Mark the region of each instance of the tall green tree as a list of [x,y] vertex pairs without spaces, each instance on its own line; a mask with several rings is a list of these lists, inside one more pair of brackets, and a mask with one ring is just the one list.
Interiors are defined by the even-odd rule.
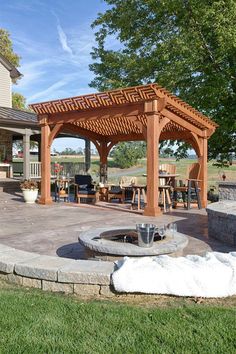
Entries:
[[14,66],[19,67],[20,57],[20,56],[15,53],[13,49],[13,46],[12,41],[10,38],[10,34],[7,30],[0,28],[0,53],[10,61]]
[[[104,0],[110,6],[105,13],[99,14],[92,26],[98,28],[96,35],[97,47],[93,49],[92,56],[94,62],[90,67],[96,75],[90,86],[104,90],[153,82],[157,82],[179,96],[197,109],[213,118],[220,126],[210,140],[209,145],[209,157],[214,158],[220,154],[223,158],[236,151],[236,0]],[[120,50],[110,50],[109,45],[110,41],[120,41]]]
[[[20,56],[14,52],[13,48],[13,44],[11,38],[10,39],[10,34],[7,30],[0,28],[0,53],[7,59],[16,67],[20,67]],[[15,92],[13,92],[12,97],[12,104],[13,108],[19,109],[23,110],[28,109],[26,105],[26,100],[24,96],[19,93]],[[16,82],[19,79],[16,79],[15,84]]]

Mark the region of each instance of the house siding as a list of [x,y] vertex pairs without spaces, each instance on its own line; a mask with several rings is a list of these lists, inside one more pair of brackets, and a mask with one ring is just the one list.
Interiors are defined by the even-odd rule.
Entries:
[[11,108],[12,106],[12,83],[10,75],[10,73],[0,62],[0,106],[5,107],[7,107]]

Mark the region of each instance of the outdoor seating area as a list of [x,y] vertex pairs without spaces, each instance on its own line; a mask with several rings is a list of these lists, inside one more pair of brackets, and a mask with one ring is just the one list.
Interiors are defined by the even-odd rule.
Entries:
[[[146,184],[141,186],[135,182],[137,188],[131,183],[133,188],[132,205],[137,201],[137,207],[141,210],[141,201],[144,206],[144,215],[151,216],[157,216],[163,214],[158,201],[161,194],[161,204],[164,211],[171,210],[172,204],[172,193],[170,185],[171,176],[176,177],[174,166],[162,166],[162,175],[160,180],[158,164],[159,156],[158,144],[165,140],[182,140],[190,144],[195,151],[200,168],[198,181],[200,188],[194,183],[195,191],[202,201],[197,206],[207,207],[207,141],[214,132],[218,125],[208,118],[157,84],[151,84],[69,98],[37,103],[30,105],[38,116],[38,120],[41,127],[41,134],[42,178],[40,204],[51,204],[52,200],[50,186],[50,150],[53,140],[64,131],[74,134],[81,134],[95,145],[100,156],[100,180],[104,185],[108,184],[107,177],[107,165],[108,155],[115,144],[124,141],[147,141],[147,175]],[[76,191],[76,198],[79,203],[82,198],[92,199],[94,203],[100,199],[111,201],[119,200],[122,204],[125,200],[124,189],[121,184],[119,187],[114,186],[108,187],[108,191],[97,197],[97,191],[85,188]]]
[[[76,175],[68,178],[63,174],[60,179],[54,179],[54,201],[75,202],[81,204],[100,204],[104,202],[106,205],[111,204],[121,205],[120,206],[124,205],[127,211],[127,204],[129,210],[143,213],[147,202],[147,173],[140,176],[134,176],[125,175],[120,177],[117,183],[104,183],[93,180],[91,175],[87,174]],[[200,163],[196,162],[187,165],[186,178],[180,177],[176,164],[172,163],[168,163],[160,164],[158,170],[158,194],[157,203],[163,213],[172,212],[173,208],[181,207],[187,209],[194,207],[202,208],[202,204],[199,183],[201,182],[200,177],[201,167]]]
[[[133,176],[122,176],[119,180],[119,184],[98,182],[93,181],[91,175],[87,174],[77,175],[69,178],[64,176],[54,179],[54,201],[59,201],[91,204],[96,204],[102,202],[113,204],[113,203],[130,205],[129,210],[134,211],[143,212],[146,205],[147,197],[147,184],[139,183],[139,177]],[[163,213],[171,212],[173,208],[181,206],[187,209],[196,204],[201,210],[200,190],[198,186],[200,170],[200,163],[194,163],[188,166],[187,176],[187,180],[176,180],[180,176],[176,168],[176,164],[160,164],[158,177],[159,181],[159,186],[158,205],[161,209]],[[148,177],[145,173],[143,176]]]

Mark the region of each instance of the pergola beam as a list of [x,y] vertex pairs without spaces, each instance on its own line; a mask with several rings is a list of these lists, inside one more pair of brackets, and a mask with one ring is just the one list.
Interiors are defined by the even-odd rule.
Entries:
[[183,119],[182,117],[178,116],[175,114],[166,109],[165,108],[162,112],[163,115],[168,118],[172,121],[184,128],[195,133],[200,136],[203,137],[205,136],[205,131],[200,129],[192,124]]
[[96,108],[88,110],[81,111],[51,114],[49,117],[49,124],[62,123],[72,123],[78,121],[97,120],[113,118],[117,118],[122,116],[131,117],[135,117],[139,115],[144,114],[144,106],[143,103],[135,104],[117,106],[113,107]]
[[213,128],[212,127],[212,122],[206,117],[202,114],[198,112],[192,107],[185,102],[181,100],[176,96],[172,94],[164,88],[160,87],[156,88],[156,86],[154,89],[159,97],[166,97],[166,104],[168,104],[172,106],[184,114],[188,115],[189,116],[191,112],[191,115],[195,120],[201,124],[203,123],[202,120],[204,120],[204,125],[209,129]]

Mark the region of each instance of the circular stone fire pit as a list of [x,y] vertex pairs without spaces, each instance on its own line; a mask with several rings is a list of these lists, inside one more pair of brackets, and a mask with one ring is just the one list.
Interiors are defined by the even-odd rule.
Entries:
[[107,230],[107,228],[102,228],[94,229],[82,232],[79,237],[79,242],[87,248],[93,251],[105,254],[113,255],[126,256],[151,256],[167,254],[171,254],[181,250],[188,245],[188,238],[183,234],[176,232],[173,237],[169,232],[166,233],[166,237],[162,240],[154,240],[153,246],[149,248],[138,247],[137,241],[133,235],[135,231],[134,227],[127,227],[123,228],[118,226]]

